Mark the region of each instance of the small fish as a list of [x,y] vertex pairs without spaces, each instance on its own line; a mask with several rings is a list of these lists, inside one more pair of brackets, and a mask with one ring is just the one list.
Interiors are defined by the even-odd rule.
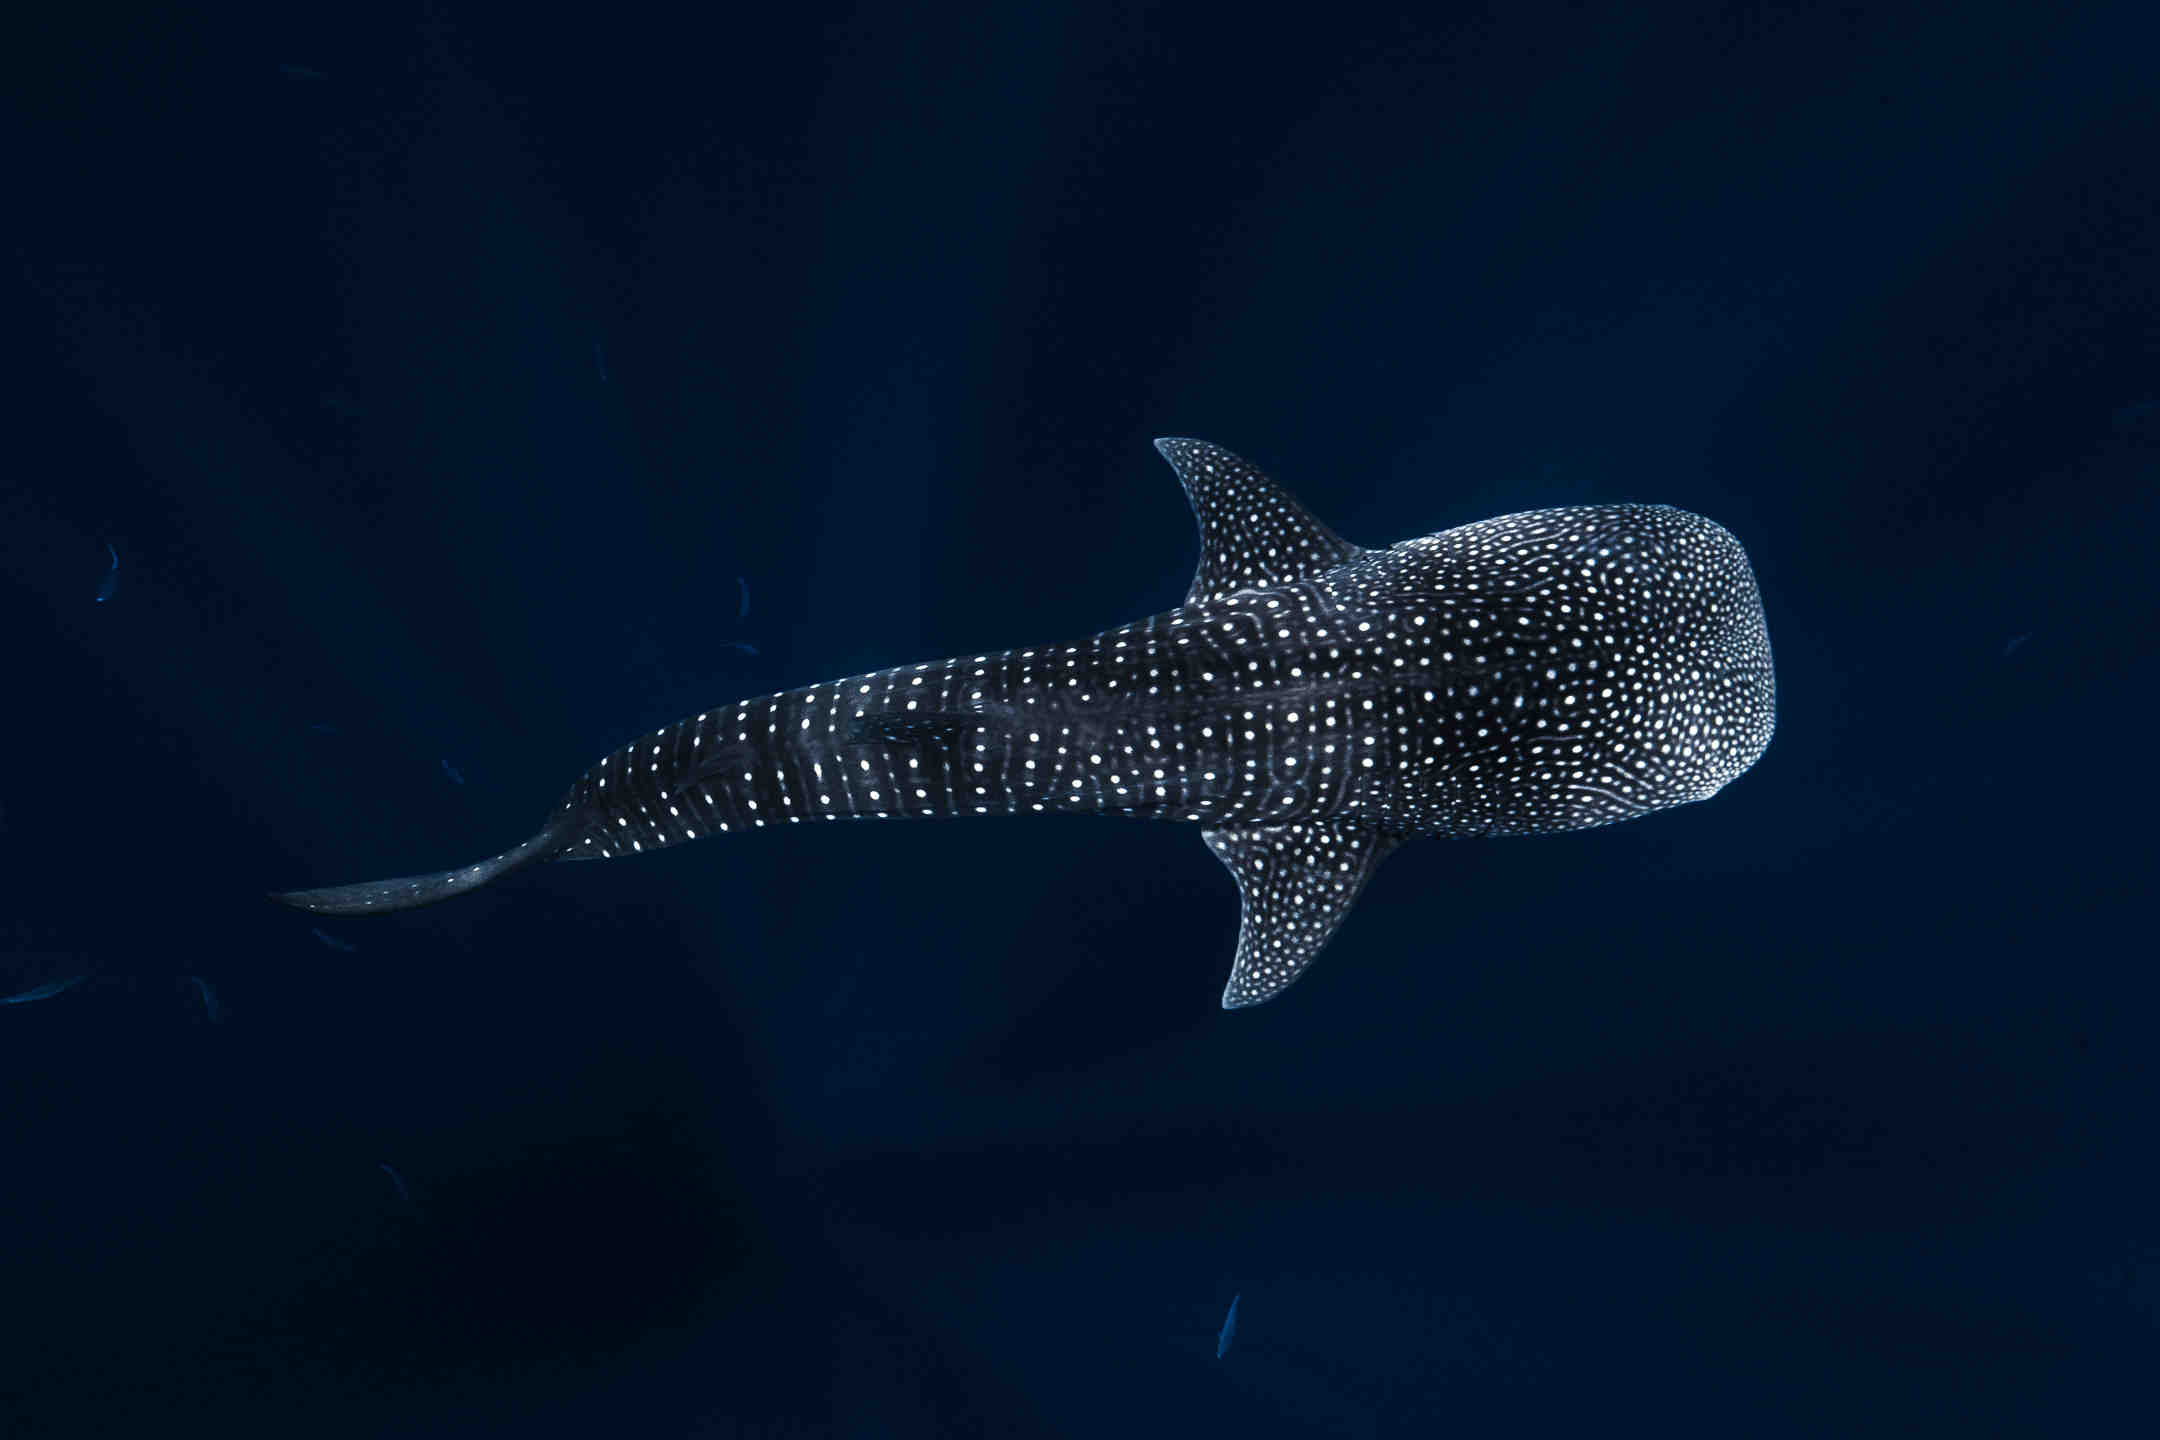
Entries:
[[750,609],[750,598],[746,577],[738,576],[738,582],[740,597],[738,620],[746,619]]
[[445,758],[441,762],[442,770],[454,782],[462,786],[466,783],[461,773]]
[[407,1185],[397,1170],[386,1162],[379,1162],[378,1167],[391,1181],[401,1201],[409,1207],[417,1209]]
[[313,723],[309,728],[314,733],[328,735],[334,735],[338,733],[336,727],[326,723]]
[[759,653],[755,647],[745,642],[734,641],[720,642],[720,648],[734,650],[749,656],[756,657]]
[[318,927],[311,932],[328,947],[344,953],[354,953],[360,948],[355,944],[331,935]]
[[109,569],[99,586],[95,596],[95,603],[104,603],[110,600],[116,591],[118,562],[116,552],[110,542],[106,542],[110,559]]
[[974,717],[956,712],[920,711],[912,714],[885,712],[857,717],[851,722],[848,737],[849,745],[870,745],[887,744],[949,748],[957,744],[977,726]]
[[195,985],[203,1002],[208,1020],[212,1023],[222,1023],[225,1012],[213,988],[207,980],[198,976],[187,976],[188,980]]
[[2010,656],[2030,638],[2030,631],[2012,636],[2005,644],[2002,653],[2005,658]]
[[1234,1297],[1218,1337],[1217,1359],[1224,1357],[1235,1336],[1238,1306],[1241,1294]]
[[22,1004],[53,997],[87,978],[81,974],[48,982],[17,993],[0,998],[0,1004]]
[[599,342],[594,343],[594,356],[599,376],[603,383],[609,383],[609,375],[605,363],[603,350]]
[[306,66],[288,63],[283,63],[277,68],[288,78],[319,81],[329,78],[323,72]]

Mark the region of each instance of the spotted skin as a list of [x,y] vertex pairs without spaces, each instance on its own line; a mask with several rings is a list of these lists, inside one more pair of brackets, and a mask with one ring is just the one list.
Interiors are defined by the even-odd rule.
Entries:
[[540,835],[495,859],[454,871],[278,896],[315,913],[362,913],[431,903],[543,858],[617,858],[723,833],[829,819],[1094,812],[1195,822],[1240,887],[1245,916],[1224,1007],[1256,1005],[1293,983],[1328,941],[1380,860],[1409,837],[1544,834],[1611,823],[1712,795],[1761,756],[1774,728],[1773,666],[1756,585],[1742,547],[1715,523],[1671,507],[1625,503],[1509,514],[1373,551],[1344,542],[1248,462],[1201,441],[1159,440],[1201,523],[1202,563],[1180,607],[1073,643],[920,663],[733,703],[640,738],[600,760],[564,797]]

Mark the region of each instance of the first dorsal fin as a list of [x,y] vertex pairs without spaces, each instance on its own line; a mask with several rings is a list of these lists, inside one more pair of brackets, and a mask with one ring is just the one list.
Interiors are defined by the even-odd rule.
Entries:
[[1235,962],[1220,1004],[1226,1009],[1242,1008],[1268,1001],[1298,978],[1329,940],[1379,863],[1399,842],[1396,837],[1373,829],[1353,828],[1337,820],[1327,819],[1270,826],[1222,828],[1203,831],[1203,839],[1233,874],[1242,895],[1243,915]]
[[1182,438],[1161,438],[1153,442],[1181,479],[1200,527],[1202,555],[1186,604],[1317,575],[1358,555],[1361,549],[1336,535],[1258,468],[1213,444]]

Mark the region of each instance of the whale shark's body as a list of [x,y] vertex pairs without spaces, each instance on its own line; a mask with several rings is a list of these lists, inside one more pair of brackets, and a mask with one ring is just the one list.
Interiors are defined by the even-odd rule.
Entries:
[[539,835],[490,861],[433,874],[279,895],[314,913],[362,913],[430,904],[542,859],[614,858],[764,825],[856,817],[1109,813],[1197,822],[1243,893],[1243,924],[1224,1007],[1269,1000],[1299,976],[1331,936],[1380,860],[1408,837],[1547,833],[1601,825],[1712,795],[1766,749],[1774,726],[1774,673],[1757,587],[1742,547],[1718,524],[1670,507],[1626,503],[1506,515],[1372,551],[1344,542],[1253,466],[1210,444],[1168,438],[1155,443],[1183,481],[1200,525],[1203,557],[1189,596],[1179,608],[1070,644],[921,663],[725,705],[639,739],[603,759],[574,785]]

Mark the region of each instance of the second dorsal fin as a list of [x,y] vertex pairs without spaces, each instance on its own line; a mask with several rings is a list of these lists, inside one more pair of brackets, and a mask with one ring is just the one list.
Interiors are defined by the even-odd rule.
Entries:
[[1361,553],[1360,548],[1340,538],[1258,468],[1213,444],[1184,438],[1160,438],[1153,443],[1180,477],[1200,527],[1202,555],[1186,604],[1313,576],[1335,567]]

